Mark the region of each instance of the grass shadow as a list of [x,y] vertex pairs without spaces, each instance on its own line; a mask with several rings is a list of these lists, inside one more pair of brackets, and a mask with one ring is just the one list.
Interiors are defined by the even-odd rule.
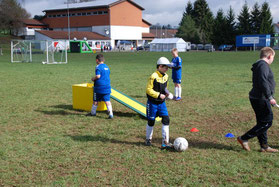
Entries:
[[236,151],[235,148],[235,147],[230,146],[214,142],[205,141],[199,140],[188,140],[189,144],[189,147],[192,147],[200,149],[211,149],[228,150],[232,150]]
[[70,137],[71,139],[75,141],[86,142],[95,142],[99,141],[105,143],[105,142],[119,144],[131,145],[142,146],[144,145],[144,142],[134,142],[118,140],[117,139],[104,137],[100,135],[95,136],[89,135],[81,136],[77,135],[75,136],[69,135],[65,135],[66,137]]

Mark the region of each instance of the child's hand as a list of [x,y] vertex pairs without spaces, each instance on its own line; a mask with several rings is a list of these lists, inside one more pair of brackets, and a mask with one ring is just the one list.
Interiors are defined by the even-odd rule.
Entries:
[[160,97],[162,100],[166,98],[167,97],[163,94],[160,94]]
[[276,105],[277,103],[275,99],[271,99],[270,102],[271,105]]

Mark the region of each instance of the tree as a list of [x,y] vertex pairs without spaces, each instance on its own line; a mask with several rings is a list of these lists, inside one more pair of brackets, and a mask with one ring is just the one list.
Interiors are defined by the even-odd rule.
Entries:
[[273,22],[273,21],[270,10],[269,5],[267,2],[265,2],[262,4],[261,11],[261,19],[260,34],[272,34],[274,33]]
[[239,20],[238,27],[238,34],[250,34],[251,32],[251,16],[249,12],[249,9],[246,1],[245,4],[243,6],[239,16],[238,17],[238,22]]
[[1,29],[8,30],[9,30],[11,34],[12,31],[16,31],[17,32],[23,25],[22,19],[29,18],[30,16],[30,15],[26,10],[21,7],[19,3],[15,0],[1,0],[0,3],[0,9],[1,9],[0,13],[0,17]]
[[183,13],[182,19],[181,20],[179,24],[180,27],[185,21],[187,15],[193,16],[193,9],[192,4],[189,0],[188,2],[184,12]]
[[36,15],[32,18],[38,20],[39,21],[43,19],[45,17],[42,15]]
[[213,44],[218,45],[225,44],[226,42],[226,23],[227,23],[222,9],[219,9],[217,13],[216,17],[214,21],[214,25],[212,37]]
[[189,0],[186,7],[186,15],[188,15],[192,17],[193,17],[194,9],[193,11],[193,6],[190,0]]
[[178,33],[177,31],[176,37],[182,38],[186,41],[190,41],[192,43],[200,43],[199,32],[195,25],[195,23],[191,16],[189,15],[187,15],[184,20],[183,24],[178,28]]
[[253,10],[251,12],[251,33],[255,34],[259,34],[260,33],[261,21],[262,21],[261,16],[261,11],[259,6],[257,2],[256,2],[253,7]]
[[236,33],[236,28],[235,15],[233,10],[231,6],[230,7],[230,8],[225,19],[226,19],[226,27],[225,40],[227,44],[235,44],[235,38],[237,34]]
[[200,38],[202,42],[203,43],[207,43],[211,42],[211,38],[213,25],[214,20],[212,12],[211,12],[207,3],[206,0],[196,0],[194,4],[194,6],[193,17],[196,25],[200,32]]

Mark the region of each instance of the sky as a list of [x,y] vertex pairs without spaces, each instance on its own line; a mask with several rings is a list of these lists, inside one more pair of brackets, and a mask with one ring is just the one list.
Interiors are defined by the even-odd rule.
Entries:
[[[181,19],[186,6],[189,0],[133,0],[145,9],[143,12],[143,18],[150,23],[155,25],[159,23],[161,25],[165,25],[169,24],[172,26],[177,26]],[[43,15],[43,10],[54,7],[67,1],[68,0],[25,0],[25,8],[32,16],[37,15]],[[214,17],[219,9],[223,9],[224,13],[228,11],[230,6],[232,7],[237,17],[245,2],[245,0],[207,0],[210,10],[214,13]],[[261,6],[264,1],[268,2],[270,7],[271,12],[273,17],[273,22],[275,23],[279,22],[279,0],[246,0],[250,11],[256,2]],[[192,3],[196,0],[190,0]]]

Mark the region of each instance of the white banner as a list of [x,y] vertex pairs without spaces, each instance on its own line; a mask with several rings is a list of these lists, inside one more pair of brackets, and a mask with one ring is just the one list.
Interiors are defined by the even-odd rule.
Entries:
[[259,44],[259,37],[243,37],[243,44]]

